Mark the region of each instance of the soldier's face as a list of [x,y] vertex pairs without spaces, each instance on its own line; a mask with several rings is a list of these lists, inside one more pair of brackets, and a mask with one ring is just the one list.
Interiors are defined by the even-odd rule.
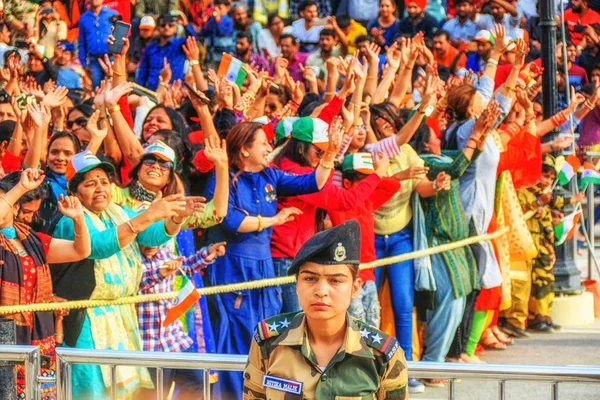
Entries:
[[338,317],[345,316],[346,312],[350,305],[350,303],[359,293],[361,282],[359,279],[354,280],[350,268],[345,265],[322,265],[310,262],[308,262],[301,266],[298,276],[297,287],[297,292],[301,308],[309,319],[329,320]]

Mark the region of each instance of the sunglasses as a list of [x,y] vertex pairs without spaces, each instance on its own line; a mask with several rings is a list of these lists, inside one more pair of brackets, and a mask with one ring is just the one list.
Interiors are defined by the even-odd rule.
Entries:
[[162,28],[169,27],[173,27],[176,25],[173,23],[165,23],[158,25]]
[[74,120],[70,120],[66,122],[66,125],[68,129],[72,129],[74,124],[76,124],[83,128],[86,128],[88,120],[87,118],[83,117],[79,117]]
[[158,159],[154,157],[148,157],[142,161],[143,165],[148,166],[146,167],[151,167],[156,163],[158,163],[160,169],[163,171],[171,170],[173,167],[173,163],[169,161],[166,161]]
[[324,151],[320,149],[313,145],[312,148],[314,150],[317,157],[320,158],[324,155]]

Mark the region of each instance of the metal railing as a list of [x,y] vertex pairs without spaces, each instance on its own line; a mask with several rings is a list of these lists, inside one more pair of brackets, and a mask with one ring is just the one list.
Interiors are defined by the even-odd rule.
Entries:
[[[209,374],[210,370],[225,371],[242,371],[245,367],[248,356],[240,355],[178,353],[109,351],[66,348],[56,348],[58,400],[71,400],[71,364],[93,364],[110,366],[112,374],[111,393],[113,399],[117,399],[115,380],[117,366],[153,367],[157,369],[157,399],[163,400],[162,373],[164,368],[203,370],[205,382],[204,389],[204,399],[210,400]],[[592,366],[550,366],[450,363],[408,362],[408,369],[410,378],[438,378],[447,379],[448,399],[455,400],[455,379],[485,379],[498,381],[498,395],[500,400],[504,400],[506,392],[505,385],[507,381],[543,381],[551,383],[551,399],[558,400],[558,386],[560,382],[600,383],[600,367]]]
[[39,384],[43,379],[39,376],[40,372],[40,352],[38,346],[10,345],[0,345],[0,360],[7,362],[12,362],[21,363],[24,365],[25,383],[25,395],[27,400],[35,400],[39,399]]

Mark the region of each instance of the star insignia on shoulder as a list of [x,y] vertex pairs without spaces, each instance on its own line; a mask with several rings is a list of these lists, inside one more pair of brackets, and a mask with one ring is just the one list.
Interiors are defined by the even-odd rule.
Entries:
[[371,338],[374,343],[381,344],[381,342],[383,338],[377,333],[378,334],[373,335],[372,338]]
[[270,331],[274,331],[277,332],[277,330],[279,326],[280,325],[276,322],[271,323],[273,324],[268,325]]
[[360,333],[362,338],[369,338],[369,337],[371,333],[368,329],[365,328],[360,331]]
[[290,321],[289,322],[287,318],[285,319],[284,320],[280,322],[282,328],[286,328],[291,324]]

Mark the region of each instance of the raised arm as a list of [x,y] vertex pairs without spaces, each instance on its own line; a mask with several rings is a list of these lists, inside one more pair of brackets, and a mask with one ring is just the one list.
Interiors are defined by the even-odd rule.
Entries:
[[28,104],[27,106],[28,116],[34,125],[34,134],[26,154],[24,158],[23,163],[26,168],[39,168],[42,155],[45,151],[47,139],[47,132],[50,121],[50,112],[47,106],[43,104]]
[[91,253],[91,242],[89,232],[86,226],[83,208],[78,198],[74,196],[61,197],[58,202],[58,210],[65,216],[72,219],[74,224],[74,241],[62,239],[52,239],[48,252],[47,260],[49,264],[55,264],[80,261],[88,257]]
[[[418,47],[419,49],[418,43],[411,39],[407,39],[402,42],[402,47],[400,50],[402,61],[402,67],[398,76],[392,92],[387,100],[399,108],[407,92],[411,85],[412,77],[412,72],[417,58],[419,54]],[[389,49],[387,54],[390,54]]]
[[[392,83],[396,78],[396,74],[400,66],[402,54],[396,51],[396,45],[395,43],[388,48],[386,60],[388,68],[376,89],[370,104],[379,104],[383,102],[390,88]],[[407,66],[403,64],[402,69],[404,70]],[[410,67],[411,72],[412,74],[412,67]]]
[[115,134],[123,156],[134,166],[138,164],[140,159],[143,154],[143,148],[139,141],[132,130],[124,117],[118,104],[122,96],[129,94],[132,90],[132,85],[128,82],[124,82],[113,88],[111,84],[107,83],[107,87],[104,96],[104,102],[107,112],[111,119]]
[[364,89],[364,93],[365,101],[370,102],[377,88],[378,77],[379,71],[379,66],[380,60],[379,56],[381,49],[376,43],[370,43],[367,47],[367,58],[369,65],[366,81]]
[[194,80],[197,89],[203,92],[208,90],[208,83],[204,77],[201,68],[199,58],[200,60],[200,55],[198,45],[195,37],[190,35],[186,39],[186,43],[182,47],[185,54],[191,67]]

